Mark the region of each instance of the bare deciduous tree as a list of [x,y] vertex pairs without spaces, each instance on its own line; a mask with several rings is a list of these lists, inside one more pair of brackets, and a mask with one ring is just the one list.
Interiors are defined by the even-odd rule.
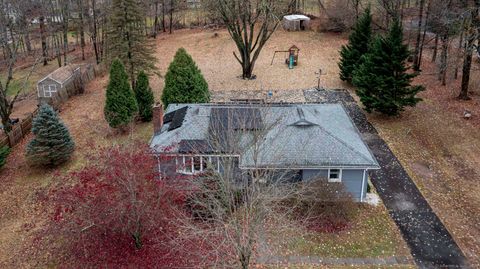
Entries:
[[[187,203],[191,218],[175,218],[179,227],[179,236],[173,240],[180,251],[187,245],[195,245],[197,249],[189,253],[193,259],[202,261],[201,267],[217,266],[224,268],[231,267],[250,268],[253,260],[264,253],[262,247],[265,243],[266,229],[269,220],[279,220],[278,223],[286,223],[286,219],[292,220],[297,206],[304,206],[306,202],[310,204],[334,197],[336,193],[329,193],[329,196],[317,195],[315,199],[311,196],[304,196],[305,192],[312,194],[312,182],[301,182],[299,173],[294,167],[280,170],[265,165],[265,157],[278,160],[283,164],[285,156],[280,156],[281,148],[271,150],[270,143],[275,143],[277,138],[272,136],[271,130],[276,133],[277,123],[282,116],[270,114],[267,108],[260,113],[270,120],[263,121],[258,117],[247,117],[241,112],[230,109],[227,116],[214,113],[210,116],[219,118],[211,123],[209,131],[210,137],[208,146],[191,146],[193,156],[207,148],[215,152],[220,151],[218,160],[211,157],[192,157],[192,162],[185,160],[184,165],[190,171],[205,169],[202,175],[187,180],[187,187],[182,187],[189,190]],[[320,217],[308,209],[298,220]],[[239,158],[248,159],[249,168],[245,170],[239,168]],[[300,149],[309,145],[297,145]],[[244,153],[239,157],[239,152]]]
[[415,48],[413,64],[413,68],[416,72],[420,70],[420,63],[421,59],[420,58],[421,42],[422,30],[423,16],[425,1],[426,0],[420,0],[419,5],[419,9],[417,34]]
[[9,95],[11,90],[12,84],[14,77],[14,68],[17,61],[20,41],[14,37],[19,34],[18,28],[16,30],[12,19],[7,12],[12,12],[7,8],[7,4],[4,0],[0,0],[0,45],[5,53],[6,77],[4,81],[0,80],[0,113],[3,129],[7,132],[11,131],[12,127],[10,116],[13,110],[13,107],[23,89],[26,88],[27,82],[36,65],[34,64],[27,76],[26,76],[20,89],[15,92],[14,91],[12,96]]
[[280,21],[281,17],[286,11],[286,7],[282,1],[272,0],[213,0],[218,11],[221,16],[223,22],[227,27],[228,32],[235,43],[237,47],[239,55],[233,54],[242,67],[242,76],[245,80],[254,78],[253,73],[253,69],[262,49],[268,40],[272,35],[276,29]]
[[469,17],[467,18],[465,38],[466,40],[464,55],[464,59],[462,71],[462,80],[460,93],[458,98],[462,100],[469,100],[468,92],[470,79],[470,75],[473,55],[472,55],[475,48],[475,43],[480,37],[480,0],[475,0],[474,6],[470,7]]

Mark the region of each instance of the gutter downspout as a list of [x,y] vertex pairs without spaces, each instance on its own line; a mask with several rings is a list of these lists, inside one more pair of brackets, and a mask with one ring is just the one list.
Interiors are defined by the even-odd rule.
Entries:
[[360,202],[363,202],[364,198],[365,180],[366,173],[368,169],[364,169],[366,170],[363,170],[363,174],[362,183],[361,193]]

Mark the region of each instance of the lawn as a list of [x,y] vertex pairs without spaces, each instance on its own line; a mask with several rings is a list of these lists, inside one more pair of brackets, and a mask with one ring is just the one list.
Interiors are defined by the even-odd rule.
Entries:
[[339,232],[333,233],[323,233],[310,230],[297,225],[285,225],[285,222],[279,223],[272,226],[268,229],[270,231],[267,239],[275,253],[280,256],[305,256],[327,258],[384,258],[396,256],[409,257],[409,249],[408,249],[393,221],[392,221],[383,205],[375,206],[365,205],[361,207],[360,212],[351,222],[351,227]]
[[356,257],[363,258],[384,257],[408,255],[409,251],[398,233],[394,224],[384,209],[375,208],[370,206],[362,209],[362,213],[354,221],[353,227],[341,232],[326,234],[311,232],[306,230],[302,231],[292,231],[292,236],[287,236],[286,249],[289,253],[294,253],[298,255],[343,258]]

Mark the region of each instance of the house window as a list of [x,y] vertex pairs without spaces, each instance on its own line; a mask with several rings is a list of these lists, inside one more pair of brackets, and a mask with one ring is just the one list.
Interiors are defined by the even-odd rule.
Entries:
[[55,84],[50,84],[52,85],[43,85],[44,95],[46,97],[52,97],[54,93],[58,92],[57,91],[57,88]]
[[183,162],[183,157],[177,157],[176,156],[175,161],[176,172],[180,173],[183,172],[184,167]]
[[199,173],[205,171],[209,168],[218,172],[219,170],[219,165],[218,156],[178,156],[176,159],[176,171],[179,173],[186,174],[190,175]]
[[339,169],[329,169],[328,175],[328,181],[331,182],[341,182],[341,170]]
[[200,172],[204,169],[202,169],[202,164],[201,157],[192,157],[193,161],[193,170],[195,173]]
[[204,171],[211,167],[211,160],[210,162],[211,157],[206,157],[205,156],[201,157],[201,159],[202,171]]

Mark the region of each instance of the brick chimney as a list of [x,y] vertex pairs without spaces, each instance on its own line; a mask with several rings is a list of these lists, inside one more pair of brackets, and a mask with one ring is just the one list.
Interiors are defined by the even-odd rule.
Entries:
[[154,134],[159,134],[161,130],[163,125],[163,121],[164,113],[163,107],[161,103],[156,103],[153,108],[153,122]]

